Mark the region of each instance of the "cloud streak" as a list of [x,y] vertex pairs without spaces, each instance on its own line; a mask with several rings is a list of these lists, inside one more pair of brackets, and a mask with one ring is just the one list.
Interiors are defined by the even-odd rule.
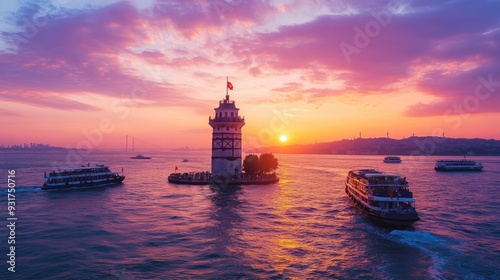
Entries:
[[[495,11],[500,10],[500,3],[493,1],[476,2],[466,1],[451,1],[440,3],[433,2],[413,1],[402,14],[389,11],[385,3],[377,6],[361,7],[354,14],[322,15],[311,21],[295,25],[281,26],[277,31],[258,33],[250,39],[242,38],[233,45],[234,55],[249,57],[258,64],[267,66],[269,72],[278,72],[294,70],[304,72],[314,69],[326,69],[331,78],[343,82],[343,89],[346,93],[354,90],[359,94],[394,94],[402,85],[441,100],[435,103],[419,104],[408,108],[407,114],[414,116],[430,116],[443,114],[442,109],[449,107],[473,93],[477,83],[477,77],[500,73],[500,54],[497,50],[500,43],[500,19]],[[481,106],[474,113],[498,111],[500,101],[496,98],[491,98],[488,105]],[[340,47],[344,42],[357,50],[347,57]],[[262,76],[263,67],[251,71]],[[295,99],[296,91],[290,89],[290,99]],[[340,93],[336,90],[330,94],[336,95]]]
[[[192,107],[203,102],[186,97],[175,83],[164,81],[155,81],[153,77],[139,75],[129,67],[130,60],[123,57],[135,56],[150,64],[165,65],[174,69],[186,65],[207,64],[211,61],[203,56],[190,59],[179,57],[169,60],[165,54],[155,50],[144,50],[137,53],[132,50],[154,42],[150,32],[154,32],[158,22],[145,11],[140,11],[128,2],[119,2],[109,6],[84,10],[63,11],[46,19],[46,23],[37,29],[36,34],[26,41],[18,41],[25,31],[13,32],[3,32],[2,37],[13,45],[15,52],[0,52],[0,99],[39,106],[67,110],[78,110],[95,111],[97,107],[71,100],[65,96],[91,93],[116,98],[132,97],[136,103],[144,105]],[[30,5],[29,9],[22,7],[17,15],[20,19],[35,18],[39,10]],[[24,21],[16,21],[20,28],[26,28]],[[137,87],[141,88],[139,93]]]
[[[370,2],[354,1],[347,5],[341,1],[314,1],[311,7],[297,1],[275,5],[267,1],[223,1],[193,0],[189,1],[155,1],[150,7],[140,9],[128,2],[74,9],[50,6],[24,5],[12,16],[17,31],[2,31],[2,39],[11,45],[10,51],[0,52],[0,100],[66,110],[96,111],[99,107],[73,100],[71,96],[90,93],[118,99],[133,95],[136,106],[174,106],[194,109],[207,107],[206,101],[188,97],[185,90],[192,88],[180,76],[196,79],[220,76],[205,69],[240,71],[255,79],[294,73],[269,90],[285,102],[301,100],[311,103],[320,103],[329,98],[346,94],[394,94],[409,90],[434,100],[417,102],[404,110],[407,116],[422,117],[439,115],[474,94],[479,78],[492,76],[493,81],[500,80],[500,19],[497,12],[500,8],[499,1],[411,1],[406,3],[377,1]],[[494,87],[496,91],[472,113],[499,112],[498,88]],[[36,32],[27,37],[25,19],[37,19]],[[299,11],[308,9],[316,14],[293,21]],[[133,91],[140,85],[145,91],[138,95]],[[46,17],[36,17],[44,10]],[[154,76],[147,74],[153,68]]]

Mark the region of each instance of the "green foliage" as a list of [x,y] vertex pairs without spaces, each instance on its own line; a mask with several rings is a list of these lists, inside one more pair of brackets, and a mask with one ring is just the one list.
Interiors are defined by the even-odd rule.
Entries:
[[255,174],[259,172],[260,170],[260,165],[259,158],[257,155],[253,154],[250,154],[246,156],[243,162],[243,170],[248,174]]
[[259,156],[252,154],[246,156],[243,162],[243,170],[248,174],[265,173],[273,171],[278,168],[278,161],[273,154],[268,153],[264,153]]

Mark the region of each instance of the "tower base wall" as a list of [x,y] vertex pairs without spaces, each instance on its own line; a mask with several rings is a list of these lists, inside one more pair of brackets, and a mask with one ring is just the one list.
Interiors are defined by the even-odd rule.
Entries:
[[234,160],[230,160],[222,158],[212,158],[212,165],[211,163],[212,169],[212,176],[219,176],[227,178],[234,178],[232,177],[240,178],[241,176],[242,169],[241,162],[241,158],[238,158]]

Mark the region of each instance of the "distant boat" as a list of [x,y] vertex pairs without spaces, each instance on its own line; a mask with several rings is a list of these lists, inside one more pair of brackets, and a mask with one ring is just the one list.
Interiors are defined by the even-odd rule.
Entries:
[[362,211],[363,215],[376,222],[388,227],[405,227],[411,225],[420,219],[415,209],[415,200],[407,182],[406,177],[402,178],[398,175],[385,173],[372,169],[363,169],[361,170],[353,170],[349,171],[345,184],[345,192],[359,210]]
[[482,171],[483,167],[484,166],[480,163],[473,161],[468,160],[467,161],[465,156],[463,160],[440,160],[436,161],[436,165],[434,169],[437,171]]
[[108,166],[102,165],[89,165],[76,168],[65,168],[50,172],[47,177],[46,172],[44,177],[48,180],[43,184],[42,189],[57,189],[80,188],[85,188],[107,186],[119,184],[125,179],[122,168],[122,175],[111,171]]
[[136,157],[131,157],[131,159],[151,159],[151,157],[147,157],[139,154],[140,155],[134,156]]
[[402,161],[400,157],[396,156],[388,156],[384,158],[383,162],[386,163],[401,163]]
[[182,162],[188,162],[190,160],[186,159],[183,159]]

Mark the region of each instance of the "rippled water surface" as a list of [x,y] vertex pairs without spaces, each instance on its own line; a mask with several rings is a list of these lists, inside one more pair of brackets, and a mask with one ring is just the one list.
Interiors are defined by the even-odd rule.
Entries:
[[[180,172],[209,170],[210,154],[205,151],[150,152],[151,160],[131,160],[130,155],[120,152],[94,152],[84,158],[85,162],[109,164],[117,172],[123,167],[126,177],[123,185],[99,189],[63,191],[42,191],[39,187],[43,182],[43,173],[71,159],[66,152],[52,153],[2,153],[0,165],[3,207],[0,245],[2,260],[0,279],[111,279],[398,279],[499,279],[500,229],[499,191],[500,187],[500,157],[482,157],[472,158],[485,164],[485,171],[478,173],[438,173],[433,170],[435,160],[444,157],[402,157],[402,164],[383,164],[382,156],[278,155],[280,182],[274,185],[233,187],[174,185],[167,182],[167,176],[178,166]],[[345,196],[343,182],[348,171],[357,168],[375,168],[406,176],[417,202],[417,209],[422,219],[409,230],[391,230],[378,227],[363,219]],[[8,169],[15,169],[17,182],[16,203],[16,273],[7,272],[7,201],[6,186]]]

